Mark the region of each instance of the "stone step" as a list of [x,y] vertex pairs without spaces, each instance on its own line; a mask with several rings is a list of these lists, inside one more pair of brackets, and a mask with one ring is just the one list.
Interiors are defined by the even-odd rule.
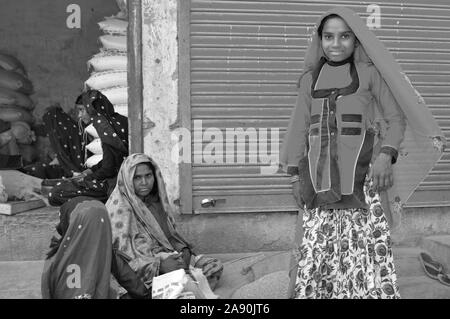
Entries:
[[40,292],[42,270],[44,263],[42,260],[37,261],[18,261],[0,262],[0,299],[41,299],[41,290]]
[[[226,219],[216,220],[216,217],[208,216],[201,224],[182,215],[178,224],[185,237],[191,240],[195,247],[202,247],[199,251],[218,252],[226,253],[244,251],[269,251],[287,249],[291,243],[290,227],[289,218],[277,218],[283,221],[270,227],[266,225],[273,225],[273,220],[265,215],[254,214],[248,215],[228,214]],[[52,236],[56,235],[55,227],[59,220],[58,215],[59,208],[53,207],[46,207],[10,216],[0,215],[0,261],[19,261],[40,260],[44,259]],[[424,249],[429,250],[438,261],[442,254],[441,262],[450,266],[450,258],[448,245],[443,245],[444,240],[448,236],[436,236],[434,232],[443,231],[446,219],[450,219],[450,214],[439,213],[433,214],[433,227],[427,224],[432,231],[431,237],[421,239],[425,233],[421,227],[414,234],[414,241],[402,232],[396,235],[395,243],[399,245],[416,246],[421,242]],[[412,217],[408,220],[411,225],[418,223],[424,227],[419,221],[425,222],[429,216],[422,212],[415,212]],[[236,241],[237,234],[245,230],[249,233],[249,244],[241,244]],[[222,235],[222,241],[217,241],[218,227]],[[444,246],[434,253],[434,248]],[[241,228],[234,227],[238,221]],[[441,228],[436,228],[436,224],[440,224]],[[419,213],[421,218],[416,217]],[[439,218],[443,221],[438,223]],[[256,222],[257,226],[253,227]]]
[[407,277],[399,276],[398,279],[398,283],[400,291],[401,298],[406,299],[450,299],[450,287],[442,284],[436,280],[434,280],[424,275],[422,276],[405,276]]
[[[257,252],[255,253],[220,254],[210,254],[224,262],[225,269],[220,286],[215,292],[226,299],[232,296],[234,292],[246,284],[250,284],[260,278],[287,270],[290,252]],[[416,247],[394,247],[394,260],[396,267],[401,296],[405,299],[450,299],[450,287],[442,285],[437,281],[425,276],[417,256],[423,249]],[[30,299],[41,298],[40,287],[40,281],[44,262],[41,260],[36,261],[18,261],[0,262],[0,299]]]
[[435,260],[441,263],[448,274],[450,274],[450,235],[441,235],[437,236],[432,236],[426,237],[421,241],[420,246],[430,253],[430,256]]
[[423,251],[423,249],[414,247],[394,247],[393,253],[394,255],[394,261],[396,272],[398,277],[413,276],[420,276],[424,275],[424,272],[419,261],[418,255]]
[[59,214],[59,208],[50,206],[17,214],[12,216],[0,215],[0,261],[19,261],[42,260],[44,259],[49,247],[51,237],[57,234],[55,230],[55,226],[59,221],[58,212]]

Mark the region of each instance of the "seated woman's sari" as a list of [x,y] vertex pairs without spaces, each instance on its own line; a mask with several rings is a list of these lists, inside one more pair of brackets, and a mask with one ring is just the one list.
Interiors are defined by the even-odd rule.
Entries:
[[51,241],[50,249],[46,259],[42,276],[41,286],[42,298],[47,299],[100,299],[115,298],[114,294],[110,287],[111,275],[126,289],[128,297],[139,299],[144,298],[150,298],[150,292],[129,266],[126,257],[120,254],[112,244],[111,226],[105,205],[93,198],[81,196],[68,201],[60,208],[60,223],[55,227],[61,238],[53,237]]
[[[173,252],[180,252],[184,248],[188,248],[192,251],[192,246],[180,235],[175,226],[175,221],[172,215],[164,182],[160,169],[150,157],[144,154],[132,154],[123,162],[118,175],[117,184],[106,205],[111,220],[113,241],[120,251],[131,257],[129,264],[149,288],[154,277],[160,275],[160,262]],[[150,194],[143,202],[135,193],[133,179],[137,164],[150,163],[154,168],[154,175],[155,181],[154,186],[157,190],[155,195]],[[223,268],[222,264],[216,259],[192,253],[191,265],[201,269],[213,287],[221,275]]]

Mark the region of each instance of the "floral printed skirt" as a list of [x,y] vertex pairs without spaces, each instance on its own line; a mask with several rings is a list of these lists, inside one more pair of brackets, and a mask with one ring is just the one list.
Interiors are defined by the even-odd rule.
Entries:
[[317,209],[305,210],[303,217],[304,237],[300,248],[296,251],[299,268],[295,288],[295,298],[339,299],[352,298],[400,298],[393,258],[389,227],[379,200],[379,195],[371,191],[369,195],[366,191],[366,200],[370,205],[370,209],[333,209],[323,210]]

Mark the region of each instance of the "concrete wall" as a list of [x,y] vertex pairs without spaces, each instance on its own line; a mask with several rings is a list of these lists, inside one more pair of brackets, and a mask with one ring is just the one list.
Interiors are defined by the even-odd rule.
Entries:
[[177,126],[179,113],[178,100],[178,62],[177,23],[177,0],[143,0],[143,26],[142,30],[143,38],[143,74],[144,90],[143,94],[144,102],[143,127],[144,133],[144,152],[152,156],[159,165],[165,178],[168,195],[174,211],[178,211],[178,207],[175,203],[179,198],[179,170],[177,161],[172,160],[171,154],[174,143],[172,139],[173,128]]
[[172,138],[172,133],[177,137],[180,124],[181,107],[178,103],[178,52],[177,5],[180,1],[172,0],[143,0],[143,41],[144,123],[144,152],[152,156],[161,167],[165,180],[170,201],[176,217],[180,231],[186,238],[193,243],[197,251],[203,253],[223,253],[257,251],[286,250],[292,242],[294,230],[292,226],[296,216],[291,214],[224,214],[180,215],[178,203],[180,194],[180,188],[186,186],[180,185],[179,176],[178,157],[173,158],[172,151],[176,142]]
[[[82,89],[84,81],[88,78],[88,74],[86,62],[94,54],[98,52],[100,46],[97,40],[100,33],[97,23],[102,21],[104,17],[117,14],[119,10],[115,0],[2,0],[0,15],[0,50],[14,55],[23,63],[34,86],[36,92],[32,97],[36,104],[35,116],[40,118],[43,113],[43,109],[53,102],[60,102],[65,109],[72,106],[76,97]],[[81,9],[81,28],[69,29],[66,23],[67,17],[71,14],[66,12],[68,4],[78,4]]]
[[199,253],[233,253],[263,251],[279,251],[291,249],[293,244],[295,227],[297,215],[292,213],[276,212],[278,213],[253,213],[231,214],[212,214],[194,215],[188,216],[184,215],[179,218],[178,227],[185,237],[193,243],[195,250]]
[[[268,214],[217,214],[186,216],[178,216],[178,226],[182,234],[193,243],[197,252],[202,253],[232,253],[262,251],[288,250],[292,247],[294,236],[294,226],[296,222],[296,214],[279,212]],[[47,208],[26,212],[13,216],[0,215],[0,261],[21,260],[43,260],[50,244],[50,238],[56,234],[55,227],[59,220],[57,208],[49,207]],[[402,214],[400,226],[392,230],[392,238],[395,245],[419,246],[426,236],[449,234],[450,224],[450,208],[418,208],[414,209],[405,209]]]

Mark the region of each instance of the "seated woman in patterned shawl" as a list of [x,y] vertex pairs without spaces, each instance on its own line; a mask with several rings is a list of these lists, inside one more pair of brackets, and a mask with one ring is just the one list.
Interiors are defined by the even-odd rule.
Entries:
[[79,118],[83,121],[85,125],[93,124],[100,138],[103,152],[103,159],[96,165],[89,169],[84,170],[77,178],[68,180],[58,184],[53,188],[49,194],[49,203],[53,206],[60,206],[68,200],[78,196],[87,196],[95,198],[104,203],[107,201],[108,197],[115,185],[117,174],[124,158],[128,155],[128,122],[127,118],[115,112],[112,104],[103,94],[96,90],[88,90],[77,99],[77,106],[79,109]]
[[196,254],[192,251],[192,247],[179,233],[175,227],[175,223],[168,200],[164,181],[160,169],[150,157],[144,154],[131,154],[123,163],[118,175],[117,184],[106,205],[112,225],[113,242],[118,243],[119,250],[131,258],[130,265],[147,286],[151,286],[153,277],[179,269],[184,269],[188,270],[190,265],[202,269],[212,289],[214,289],[223,271],[223,265],[216,259]]

